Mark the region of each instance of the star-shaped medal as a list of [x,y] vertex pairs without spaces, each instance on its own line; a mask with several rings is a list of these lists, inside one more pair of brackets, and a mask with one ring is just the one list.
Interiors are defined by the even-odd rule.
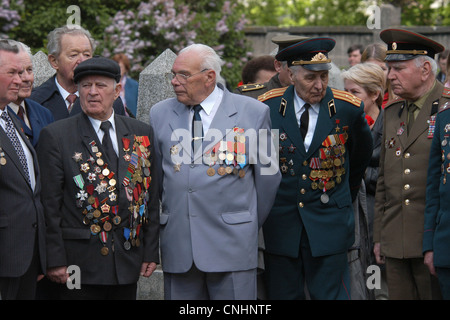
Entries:
[[72,158],[77,162],[82,160],[82,153],[80,152],[75,152]]

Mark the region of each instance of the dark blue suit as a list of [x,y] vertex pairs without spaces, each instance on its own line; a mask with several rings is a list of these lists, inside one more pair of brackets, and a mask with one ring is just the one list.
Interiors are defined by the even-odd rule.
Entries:
[[[56,74],[50,78],[45,82],[38,87],[33,89],[30,99],[34,100],[51,111],[55,120],[60,120],[79,113],[82,111],[80,103],[78,98],[75,102],[72,110],[69,114],[66,104],[59,91],[55,81]],[[125,115],[124,108],[121,98],[119,98],[114,101],[114,105],[113,105],[115,113],[119,115]]]
[[34,101],[29,99],[25,99],[25,106],[29,122],[30,122],[31,128],[28,127],[23,120],[21,120],[17,114],[9,107],[10,114],[15,115],[20,122],[22,126],[24,134],[27,136],[34,148],[37,145],[41,129],[50,123],[54,122],[54,118],[51,112],[46,108]]
[[[348,285],[345,274],[348,278],[347,251],[354,243],[354,216],[352,202],[355,198],[372,153],[372,139],[370,130],[365,119],[361,100],[345,92],[328,88],[321,102],[314,134],[310,147],[306,152],[297,121],[294,105],[294,85],[284,89],[275,89],[276,94],[264,102],[269,105],[271,112],[272,128],[279,130],[281,182],[273,207],[263,227],[266,250],[266,274],[268,295],[269,299],[293,299],[304,298],[301,268],[311,268],[315,274],[304,274],[312,299],[342,299],[349,298],[349,288],[342,288],[342,284]],[[282,260],[298,261],[287,266],[274,263],[279,256]],[[315,270],[327,265],[335,271],[321,269],[319,273]],[[308,253],[301,253],[305,247]],[[271,96],[271,90],[265,96]]]

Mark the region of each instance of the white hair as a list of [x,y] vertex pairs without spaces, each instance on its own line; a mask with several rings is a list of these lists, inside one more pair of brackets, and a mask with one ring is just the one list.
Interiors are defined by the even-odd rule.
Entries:
[[215,51],[215,50],[208,46],[203,44],[193,44],[186,47],[179,52],[180,53],[188,52],[193,51],[195,52],[202,58],[201,69],[211,69],[215,71],[216,75],[216,82],[222,83],[225,87],[225,81],[221,75],[222,66],[224,63],[220,57]]
[[430,64],[432,69],[432,73],[436,76],[438,67],[436,61],[432,58],[428,56],[424,55],[423,55],[415,58],[414,59],[416,67],[420,68],[427,60]]

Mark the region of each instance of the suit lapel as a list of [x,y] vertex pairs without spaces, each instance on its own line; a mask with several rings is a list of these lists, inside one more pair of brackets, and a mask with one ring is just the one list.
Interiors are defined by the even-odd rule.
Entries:
[[97,158],[94,151],[92,150],[92,146],[95,145],[101,150],[102,149],[100,141],[99,142],[98,137],[92,126],[89,119],[84,113],[80,113],[78,116],[78,124],[82,139],[83,143],[91,156],[95,159],[97,159]]
[[177,140],[182,147],[186,153],[190,155],[191,149],[191,135],[189,127],[189,122],[190,116],[189,108],[183,104],[175,100],[175,105],[171,111],[174,116],[167,116],[172,120],[168,123],[171,128],[173,137],[172,139],[174,146],[176,143]]

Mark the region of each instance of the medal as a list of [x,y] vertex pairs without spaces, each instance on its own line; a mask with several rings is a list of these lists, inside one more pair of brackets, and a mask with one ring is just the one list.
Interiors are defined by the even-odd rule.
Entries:
[[324,204],[328,203],[329,201],[329,196],[325,193],[323,193],[320,198],[320,201]]
[[216,175],[215,174],[215,169],[211,167],[207,170],[207,175],[210,176]]

